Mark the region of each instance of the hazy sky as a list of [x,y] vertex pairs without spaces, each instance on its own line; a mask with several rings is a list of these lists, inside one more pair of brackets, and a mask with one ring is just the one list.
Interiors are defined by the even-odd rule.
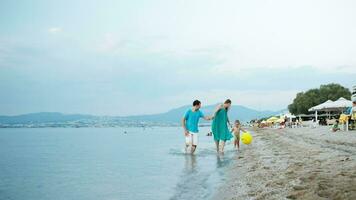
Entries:
[[193,99],[198,98],[206,105],[222,101],[227,98],[231,98],[234,104],[244,105],[260,110],[275,110],[285,108],[293,99],[297,92],[335,81],[349,88],[356,83],[356,1],[334,0],[274,0],[240,0],[180,0],[120,1],[116,0],[80,1],[67,0],[55,1],[41,0],[24,1],[0,0],[0,116],[42,111],[57,111],[67,113],[82,113],[106,115],[123,115],[156,113],[166,111],[172,108],[191,103]]

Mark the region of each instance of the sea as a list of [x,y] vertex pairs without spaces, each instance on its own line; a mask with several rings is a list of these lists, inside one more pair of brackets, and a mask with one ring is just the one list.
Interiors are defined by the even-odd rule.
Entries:
[[184,149],[184,138],[182,128],[173,127],[124,128],[10,128],[0,129],[0,200],[122,200],[153,200],[210,199],[227,177],[226,172],[233,162],[236,154],[231,143],[227,144],[226,151],[223,156],[217,155],[212,136],[205,136],[210,131],[210,127],[202,127],[199,134],[199,144],[195,155],[185,154]]

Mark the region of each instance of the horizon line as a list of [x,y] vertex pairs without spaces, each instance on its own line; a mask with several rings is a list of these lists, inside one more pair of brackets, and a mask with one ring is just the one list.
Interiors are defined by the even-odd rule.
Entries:
[[[101,117],[124,117],[141,116],[154,115],[166,113],[175,109],[184,108],[182,107],[192,106],[188,104],[186,105],[185,105],[169,109],[169,110],[157,113],[144,114],[140,114],[122,115],[112,115],[98,114],[78,113],[71,113],[56,111],[38,111],[30,112],[19,114],[14,114],[10,115],[4,114],[0,114],[0,117],[14,117],[24,115],[34,114],[43,113],[56,113],[64,115],[87,115]],[[234,105],[231,106],[241,106],[250,109],[260,112],[264,112],[269,111],[274,112],[281,111],[289,108],[286,108],[288,107],[274,110],[270,109],[263,110],[259,110],[251,107],[238,104]],[[216,103],[214,104],[210,104],[202,107],[202,108],[219,104],[220,103]]]

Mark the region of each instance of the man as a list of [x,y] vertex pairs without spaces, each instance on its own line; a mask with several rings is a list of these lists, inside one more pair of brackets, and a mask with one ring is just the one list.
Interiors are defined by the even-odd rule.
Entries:
[[198,131],[199,133],[198,126],[199,120],[200,118],[204,118],[206,120],[210,120],[213,118],[211,117],[207,117],[199,110],[201,107],[201,103],[198,99],[193,102],[193,107],[186,111],[186,112],[182,120],[182,124],[184,131],[186,147],[185,146],[186,153],[190,145],[191,149],[191,153],[192,155],[195,151],[197,147],[198,141]]
[[356,99],[354,99],[352,106],[350,110],[351,119],[354,120],[356,120]]
[[346,114],[349,116],[348,119],[348,124],[351,124],[351,127],[354,127],[356,122],[356,99],[351,99],[353,100],[352,105],[352,106],[347,108],[346,110]]

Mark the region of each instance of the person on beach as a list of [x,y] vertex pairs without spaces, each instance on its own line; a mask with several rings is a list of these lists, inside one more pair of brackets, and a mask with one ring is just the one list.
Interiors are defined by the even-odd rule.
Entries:
[[223,104],[219,105],[214,113],[213,117],[212,126],[212,131],[214,138],[215,143],[216,145],[216,149],[218,153],[224,153],[224,150],[225,142],[233,137],[230,131],[229,132],[228,123],[230,126],[230,124],[227,113],[229,109],[231,106],[231,100],[227,99]]
[[339,120],[336,120],[332,128],[332,131],[335,132],[340,130],[339,125]]
[[239,149],[240,144],[239,146],[240,137],[240,131],[245,132],[247,131],[243,129],[242,128],[239,120],[236,120],[233,127],[231,132],[234,134],[234,148],[237,148],[238,151]]
[[185,152],[187,153],[190,146],[190,152],[192,155],[195,151],[197,147],[198,143],[198,131],[199,133],[198,126],[199,120],[200,118],[204,118],[206,120],[211,120],[212,118],[213,117],[204,116],[204,114],[199,110],[201,107],[201,103],[199,100],[195,100],[192,107],[186,111],[182,120],[182,125],[184,130],[185,140]]

